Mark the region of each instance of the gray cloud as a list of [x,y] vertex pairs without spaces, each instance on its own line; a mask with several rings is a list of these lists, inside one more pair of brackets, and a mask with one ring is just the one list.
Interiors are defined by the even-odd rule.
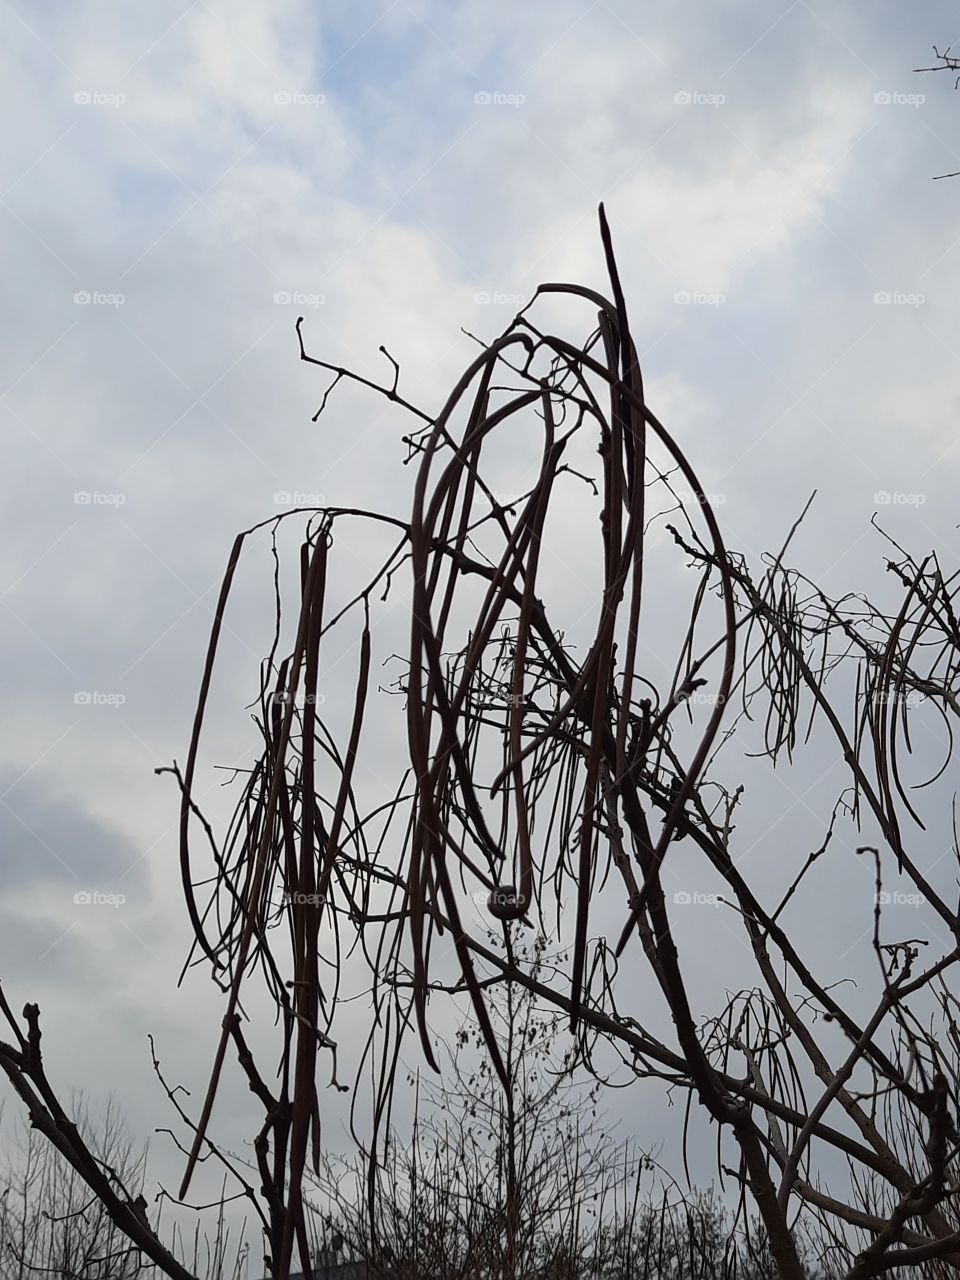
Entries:
[[7,770],[0,774],[0,841],[4,849],[4,880],[8,890],[53,883],[74,889],[96,886],[106,891],[122,884],[141,891],[145,882],[145,870],[135,843],[88,811],[80,800],[69,794],[61,778],[40,768],[16,778]]

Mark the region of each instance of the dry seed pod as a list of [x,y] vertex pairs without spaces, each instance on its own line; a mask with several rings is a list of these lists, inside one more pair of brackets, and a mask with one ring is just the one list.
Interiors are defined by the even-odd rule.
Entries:
[[526,912],[528,905],[525,897],[521,895],[513,885],[503,885],[491,892],[487,899],[487,907],[490,913],[499,920],[515,920],[521,918]]

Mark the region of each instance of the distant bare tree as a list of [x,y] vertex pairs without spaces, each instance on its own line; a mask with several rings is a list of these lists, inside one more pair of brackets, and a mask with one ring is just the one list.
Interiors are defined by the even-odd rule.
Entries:
[[[0,1174],[0,1272],[1,1280],[29,1280],[33,1276],[48,1275],[65,1280],[133,1280],[146,1274],[139,1254],[123,1231],[109,1217],[102,1202],[91,1191],[77,1170],[32,1128],[21,1128]],[[137,1150],[114,1100],[108,1099],[100,1115],[94,1116],[82,1096],[78,1096],[74,1110],[78,1125],[105,1166],[142,1198],[147,1148]]]
[[[373,1164],[325,1160],[321,1189],[337,1208],[336,1218],[347,1254],[374,1264],[387,1260],[391,1275],[456,1280],[485,1276],[537,1278],[556,1267],[560,1252],[579,1267],[586,1222],[620,1195],[636,1196],[646,1159],[631,1156],[630,1143],[616,1145],[597,1128],[596,1109],[601,1085],[575,1086],[568,1062],[558,1055],[559,1014],[539,1014],[532,993],[507,986],[494,995],[490,1011],[508,1079],[503,1090],[487,1056],[466,1060],[484,1042],[476,1026],[463,1025],[446,1053],[445,1085],[435,1085],[411,1074],[406,1082],[417,1096],[411,1143],[392,1132]],[[549,964],[542,935],[530,946],[518,945],[517,956],[538,976]],[[365,1201],[363,1189],[372,1186],[372,1197]]]
[[[27,1280],[48,1275],[56,1280],[134,1280],[155,1274],[155,1269],[110,1215],[102,1199],[94,1194],[75,1166],[33,1128],[20,1123],[6,1137],[4,1162],[0,1170],[0,1280]],[[110,1096],[101,1108],[94,1109],[82,1094],[75,1095],[71,1109],[79,1133],[113,1185],[132,1194],[135,1209],[147,1219],[147,1143],[137,1146],[116,1101]],[[188,1261],[192,1273],[203,1280],[244,1280],[246,1257],[244,1245],[233,1248],[221,1201],[212,1236],[201,1232],[199,1220],[192,1238],[185,1239],[181,1228],[173,1224],[173,1254]]]
[[[507,985],[491,988],[490,1014],[509,1080],[504,1091],[484,1050],[477,1027],[463,1026],[446,1052],[442,1085],[409,1074],[405,1084],[417,1093],[411,1140],[392,1132],[372,1162],[367,1152],[355,1161],[326,1159],[320,1186],[343,1257],[362,1260],[373,1274],[404,1280],[670,1280],[691,1277],[761,1280],[776,1275],[763,1230],[735,1228],[728,1211],[712,1194],[687,1193],[630,1139],[616,1143],[596,1113],[604,1092],[600,1081],[578,1085],[572,1074],[573,1049],[559,1053],[563,1016],[540,1007],[532,992]],[[539,979],[565,964],[567,956],[548,957],[542,934],[529,944],[518,942],[513,957]],[[802,1256],[816,1257],[818,1241],[806,1241]],[[825,1278],[832,1273],[810,1263],[807,1274]],[[660,1194],[654,1197],[651,1174],[662,1173]]]

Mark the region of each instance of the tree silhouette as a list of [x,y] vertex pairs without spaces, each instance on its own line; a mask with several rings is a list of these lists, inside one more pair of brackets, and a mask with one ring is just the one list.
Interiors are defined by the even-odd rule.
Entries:
[[[349,964],[364,966],[373,1006],[357,1076],[374,1073],[374,1136],[387,1125],[405,1035],[415,1029],[425,1063],[438,1069],[429,1011],[448,987],[467,991],[493,1071],[505,1087],[510,1076],[488,1012],[491,985],[521,986],[566,1016],[575,1060],[591,1069],[598,1044],[636,1075],[686,1096],[715,1128],[720,1174],[738,1188],[740,1213],[755,1205],[779,1275],[801,1280],[797,1215],[832,1232],[856,1280],[906,1266],[960,1264],[956,1126],[960,1032],[952,987],[960,952],[956,889],[940,864],[930,872],[920,808],[936,812],[936,789],[910,793],[910,725],[917,716],[953,731],[960,655],[955,572],[895,548],[887,567],[901,594],[893,609],[863,595],[832,599],[785,560],[796,530],[756,568],[727,547],[713,504],[682,446],[648,405],[603,208],[599,217],[612,298],[576,284],[544,284],[499,338],[481,348],[437,411],[420,408],[401,394],[398,362],[382,384],[309,354],[301,337],[301,359],[333,376],[316,418],[341,382],[366,387],[413,419],[405,441],[416,475],[410,518],[350,506],[276,516],[237,537],[220,592],[185,768],[172,770],[181,792],[180,863],[196,958],[210,964],[227,1006],[207,1091],[195,1119],[176,1103],[194,1135],[179,1196],[186,1197],[200,1156],[220,1157],[261,1218],[271,1276],[287,1280],[295,1257],[306,1273],[310,1260],[304,1176],[321,1165],[319,1058],[329,1054],[336,1088],[343,1009],[338,984]],[[263,743],[222,839],[200,812],[195,795],[202,731],[233,580],[249,537],[293,517],[306,520],[290,649],[284,652],[286,604],[278,569],[274,642],[262,665],[256,717]],[[781,853],[784,890],[752,883],[738,857],[737,822],[748,795],[720,766],[738,740],[777,768],[788,768],[813,733],[818,757],[845,772],[822,845],[803,859]],[[855,832],[875,885],[870,951],[876,967],[873,989],[840,990],[836,973],[821,975],[806,896],[841,825]],[[402,692],[407,746],[386,798],[366,806],[358,770],[372,742],[375,611],[392,607],[400,578],[411,583]],[[42,1072],[37,1010],[27,1005],[27,1036],[4,1003],[18,1043],[0,1046],[0,1062],[43,1130],[108,1203],[114,1218],[168,1275],[185,1275],[89,1163]],[[754,977],[711,1017],[700,1017],[690,977],[700,940],[679,925],[693,895],[664,887],[679,847],[743,939]],[[230,1046],[264,1112],[254,1143],[259,1186],[215,1146],[209,1126]],[[567,602],[546,565],[551,547],[569,529],[596,552],[595,606],[582,659],[559,619]],[[396,539],[379,568],[341,604],[331,584],[358,525]],[[256,978],[277,1017],[276,1061],[262,1071],[243,1032]],[[355,666],[354,696],[342,725],[324,703],[325,656],[336,635]],[[512,942],[529,925],[570,950],[570,965],[546,980],[518,957]],[[538,460],[527,491],[504,497],[496,469],[533,437]],[[596,317],[590,335],[576,342],[535,319],[543,308],[565,318],[576,303]],[[661,1031],[635,1006],[644,972],[668,1017]],[[891,883],[924,905],[902,937]],[[506,956],[484,940],[491,923],[501,930]],[[576,501],[593,504],[589,524],[577,515]],[[650,660],[669,644],[671,666]]]

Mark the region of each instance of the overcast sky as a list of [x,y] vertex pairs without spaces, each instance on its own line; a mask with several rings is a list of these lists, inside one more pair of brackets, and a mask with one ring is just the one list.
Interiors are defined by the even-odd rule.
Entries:
[[[960,390],[960,180],[931,181],[960,167],[960,101],[950,77],[911,74],[956,35],[954,6],[856,5],[535,0],[477,5],[420,0],[138,5],[82,0],[68,6],[1,4],[4,129],[0,216],[6,299],[3,347],[2,743],[0,974],[13,1007],[40,1002],[53,1079],[100,1095],[113,1089],[139,1132],[171,1120],[149,1070],[148,1030],[173,1078],[202,1093],[222,1009],[201,972],[175,990],[188,939],[176,867],[177,794],[153,769],[184,758],[214,602],[234,533],[293,502],[362,504],[406,516],[410,487],[400,435],[411,425],[376,400],[347,392],[313,425],[326,381],[297,358],[296,315],[314,355],[384,378],[380,342],[402,363],[402,391],[430,410],[476,352],[459,327],[492,338],[542,280],[572,280],[605,290],[595,208],[606,201],[651,405],[697,461],[731,546],[753,558],[778,543],[814,488],[820,491],[793,558],[832,593],[880,586],[886,545],[868,523],[874,511],[913,550],[955,558]],[[249,765],[257,740],[246,714],[272,615],[268,556],[241,583],[214,700],[201,783],[214,812],[226,812],[212,765]],[[761,802],[804,840],[823,825],[815,764]],[[377,768],[402,763],[402,721],[379,744]],[[235,1141],[253,1132],[241,1113],[221,1118]],[[123,896],[123,904],[75,903],[75,893]],[[358,530],[357,573],[375,561]]]

